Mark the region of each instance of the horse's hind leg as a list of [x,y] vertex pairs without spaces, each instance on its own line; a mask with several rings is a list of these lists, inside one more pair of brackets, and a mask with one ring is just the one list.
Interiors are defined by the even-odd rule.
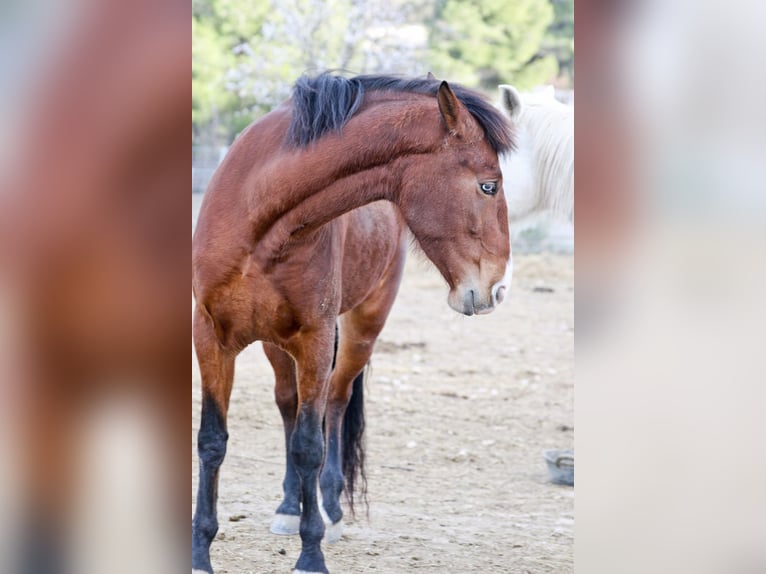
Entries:
[[236,353],[223,349],[216,338],[210,318],[203,316],[199,309],[195,313],[193,329],[194,341],[202,378],[202,408],[200,426],[198,435],[199,471],[199,482],[196,509],[192,526],[192,572],[213,573],[209,553],[210,545],[218,530],[217,511],[216,507],[217,495],[218,472],[225,455],[228,436],[226,428],[226,418],[233,381]]
[[363,465],[364,461],[363,434],[364,429],[363,370],[370,359],[374,344],[395,301],[403,260],[392,269],[391,281],[360,305],[340,317],[340,336],[335,368],[332,374],[325,418],[325,428],[327,436],[327,454],[320,480],[323,509],[330,525],[325,535],[328,542],[336,542],[342,535],[342,510],[340,504],[340,497],[345,485],[352,512],[354,483],[358,473],[364,479]]
[[[290,355],[275,345],[268,343],[263,343],[264,351],[271,364],[275,374],[275,399],[282,417],[285,435],[286,468],[283,483],[283,499],[276,511],[270,527],[272,533],[280,535],[295,535],[299,533],[299,529],[301,510],[301,495],[300,480],[297,474],[290,450],[291,435],[294,429],[297,415],[297,383],[295,363]],[[334,369],[338,343],[338,329],[336,324],[334,352],[332,365]],[[327,531],[324,538],[327,539]]]
[[[327,523],[326,540],[331,543],[338,541],[342,535],[342,520],[343,514],[340,504],[340,496],[346,483],[343,471],[343,453],[349,445],[343,443],[343,424],[347,406],[353,392],[360,393],[363,387],[362,372],[372,353],[373,340],[367,349],[363,348],[364,343],[354,342],[352,354],[340,359],[331,379],[331,386],[325,416],[325,425],[327,452],[320,480],[323,512]],[[363,426],[357,425],[353,438],[361,440]],[[355,390],[354,382],[357,378],[361,379]],[[363,409],[363,405],[360,400],[356,408]],[[346,441],[353,437],[346,436]],[[341,349],[345,348],[341,341]],[[345,356],[339,353],[339,358]],[[358,413],[362,418],[364,413]]]
[[295,427],[298,399],[296,369],[294,360],[288,353],[270,343],[263,343],[264,351],[272,366],[275,376],[275,399],[283,420],[285,436],[286,468],[283,484],[284,497],[276,512],[271,524],[271,533],[286,535],[298,534],[299,530],[301,511],[301,490],[300,479],[297,473],[290,450],[291,437]]

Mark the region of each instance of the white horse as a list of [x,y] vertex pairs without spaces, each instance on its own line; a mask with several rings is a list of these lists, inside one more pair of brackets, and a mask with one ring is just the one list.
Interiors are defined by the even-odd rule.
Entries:
[[506,112],[517,128],[517,151],[500,158],[508,206],[510,223],[515,222],[537,213],[548,212],[557,218],[572,222],[574,207],[574,123],[573,108],[557,101],[554,96],[553,87],[543,92],[520,95],[514,87],[505,84],[499,86],[501,98],[501,108]]

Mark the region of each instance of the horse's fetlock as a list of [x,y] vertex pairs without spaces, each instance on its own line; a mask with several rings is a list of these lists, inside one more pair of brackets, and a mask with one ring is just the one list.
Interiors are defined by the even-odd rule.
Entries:
[[299,531],[302,543],[303,543],[304,547],[314,545],[319,546],[324,536],[325,528],[324,522],[320,518],[308,524],[304,521],[301,521]]
[[219,527],[218,520],[214,517],[198,517],[193,521],[192,530],[193,537],[201,535],[206,541],[212,540],[217,534]]
[[345,485],[345,482],[343,476],[336,472],[324,472],[320,478],[320,487],[324,495],[330,494],[339,497],[343,490]]

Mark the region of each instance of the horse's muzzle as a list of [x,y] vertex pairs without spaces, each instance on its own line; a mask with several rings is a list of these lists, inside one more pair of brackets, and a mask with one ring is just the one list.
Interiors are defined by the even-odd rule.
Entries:
[[470,281],[466,284],[460,285],[451,292],[448,298],[448,303],[452,309],[467,316],[488,314],[492,312],[505,298],[510,287],[512,272],[512,263],[509,259],[503,277],[489,288],[477,286],[475,281]]
[[459,304],[454,304],[452,295],[449,299],[449,304],[454,310],[467,316],[487,314],[493,311],[495,306],[493,298],[486,298],[482,297],[479,291],[475,289],[468,289],[463,292],[463,297],[458,299]]
[[491,292],[492,302],[493,306],[499,305],[504,299],[508,289],[509,289],[511,284],[513,271],[513,263],[512,258],[509,258],[503,278],[492,286]]

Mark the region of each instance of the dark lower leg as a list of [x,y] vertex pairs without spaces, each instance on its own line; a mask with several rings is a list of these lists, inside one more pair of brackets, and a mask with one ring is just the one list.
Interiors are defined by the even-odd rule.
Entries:
[[193,329],[194,341],[202,379],[202,405],[200,425],[198,434],[199,480],[196,507],[192,525],[192,569],[209,573],[213,572],[210,561],[209,553],[210,545],[218,530],[217,511],[216,507],[219,469],[224,459],[228,437],[226,426],[226,418],[233,382],[236,353],[230,352],[222,348],[215,336],[212,324],[200,311],[199,306],[195,314]]
[[300,479],[296,469],[291,451],[291,440],[295,425],[294,421],[284,420],[285,437],[286,465],[285,475],[283,481],[283,489],[284,497],[276,512],[278,514],[297,516],[301,515],[301,488]]
[[[275,376],[275,399],[281,415],[284,427],[285,445],[285,474],[282,486],[284,497],[276,512],[279,515],[299,517],[301,512],[301,503],[300,480],[296,471],[291,452],[291,441],[296,422],[298,397],[295,364],[291,356],[281,349],[272,344],[264,343],[264,351],[272,366]],[[272,532],[280,534],[297,534],[298,526],[291,520],[280,522],[279,516],[272,525]]]
[[198,436],[198,450],[200,462],[197,504],[192,526],[192,568],[212,573],[209,553],[210,545],[218,530],[217,511],[216,506],[218,473],[226,452],[226,445],[228,437],[225,427],[224,417],[219,406],[210,397],[204,397],[203,401],[200,428]]
[[[338,364],[331,378],[326,414],[325,430],[327,434],[327,454],[320,481],[324,509],[332,524],[338,524],[343,515],[339,499],[345,487],[353,490],[355,478],[359,472],[363,475],[363,450],[364,410],[362,388],[364,380],[363,370],[372,352],[372,343],[369,336],[366,341],[359,332],[349,328],[350,336],[341,340],[339,352]],[[353,512],[353,492],[349,492],[348,498]],[[353,391],[358,386],[358,397]]]
[[312,406],[304,405],[299,413],[291,444],[291,451],[295,468],[300,479],[303,504],[300,526],[300,534],[302,542],[302,550],[296,566],[297,571],[328,573],[320,546],[325,528],[318,506],[317,489],[317,480],[324,453],[324,443],[322,431],[322,417]]
[[338,523],[344,517],[340,504],[340,497],[344,487],[344,479],[342,471],[342,450],[341,437],[343,417],[346,405],[328,404],[325,421],[325,431],[327,435],[327,451],[320,479],[320,485],[322,496],[322,503],[325,511],[332,524]]
[[[339,501],[344,485],[342,470],[342,456],[341,445],[343,413],[345,405],[339,410],[338,405],[328,404],[325,417],[326,454],[320,478],[320,487],[322,495],[322,503],[325,511],[332,524],[339,522],[343,515]],[[339,343],[339,330],[336,322],[332,368],[336,368]]]

